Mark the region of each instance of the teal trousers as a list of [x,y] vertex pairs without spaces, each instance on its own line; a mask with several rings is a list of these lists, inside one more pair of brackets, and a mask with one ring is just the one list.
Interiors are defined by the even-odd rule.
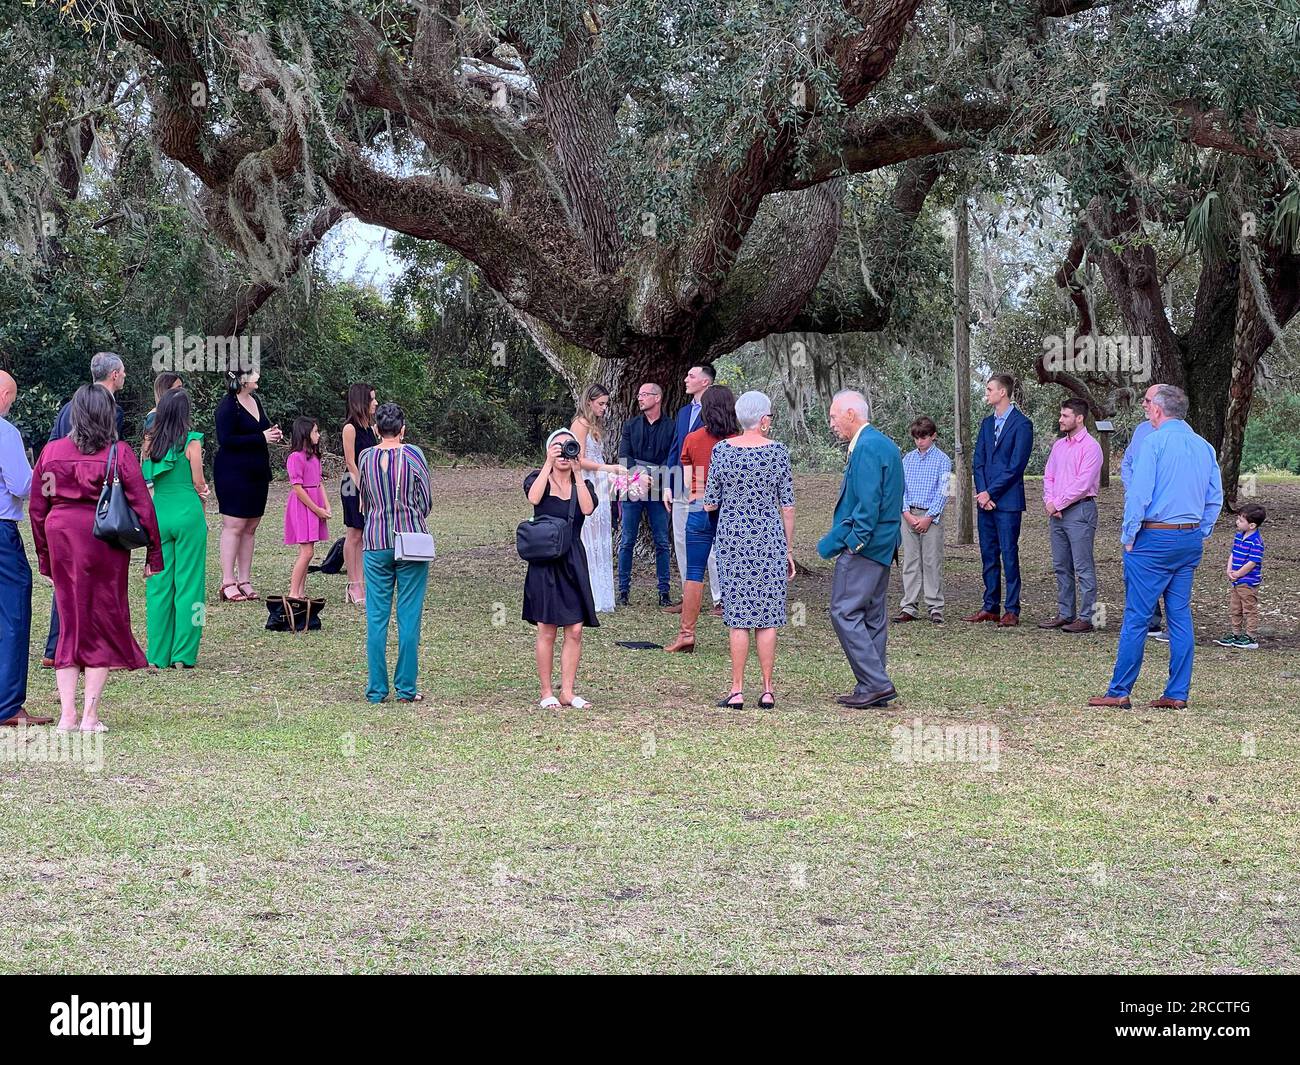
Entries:
[[368,681],[367,700],[378,703],[389,695],[387,648],[389,621],[395,603],[398,635],[398,652],[393,686],[399,699],[412,699],[417,691],[418,655],[423,607],[428,577],[428,562],[395,561],[393,549],[363,551],[363,562],[366,590]]

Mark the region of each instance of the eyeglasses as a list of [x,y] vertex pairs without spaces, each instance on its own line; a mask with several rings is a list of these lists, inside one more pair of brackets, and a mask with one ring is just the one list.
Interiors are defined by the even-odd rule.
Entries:
[[659,392],[643,391],[638,393],[638,398],[650,398],[658,396]]

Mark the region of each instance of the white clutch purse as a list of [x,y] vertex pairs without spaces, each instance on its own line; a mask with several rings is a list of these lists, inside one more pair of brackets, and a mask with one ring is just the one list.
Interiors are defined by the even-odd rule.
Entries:
[[398,532],[394,536],[394,560],[405,561],[430,562],[436,558],[435,540],[430,533]]

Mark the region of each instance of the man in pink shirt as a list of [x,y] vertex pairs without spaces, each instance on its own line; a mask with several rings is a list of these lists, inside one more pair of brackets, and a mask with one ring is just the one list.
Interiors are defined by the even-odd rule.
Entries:
[[[1058,423],[1063,436],[1054,443],[1045,469],[1043,484],[1045,510],[1048,516],[1053,563],[1058,585],[1058,610],[1054,619],[1038,623],[1041,629],[1057,629],[1070,633],[1086,633],[1094,630],[1093,618],[1097,589],[1094,561],[1094,544],[1097,527],[1096,497],[1099,490],[1103,456],[1100,444],[1085,429],[1087,407],[1081,400],[1071,399],[1062,403]],[[1078,601],[1076,597],[1076,577],[1078,585]],[[1076,600],[1081,608],[1076,613]]]

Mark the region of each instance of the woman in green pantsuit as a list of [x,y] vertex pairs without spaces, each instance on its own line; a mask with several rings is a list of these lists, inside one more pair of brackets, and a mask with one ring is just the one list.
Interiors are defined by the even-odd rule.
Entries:
[[191,404],[186,390],[177,387],[161,396],[153,424],[144,442],[142,472],[151,486],[160,529],[164,567],[146,585],[148,663],[159,668],[180,667],[191,668],[196,664],[205,613],[205,583],[207,526],[203,502],[210,493],[203,474],[202,434],[191,430]]

